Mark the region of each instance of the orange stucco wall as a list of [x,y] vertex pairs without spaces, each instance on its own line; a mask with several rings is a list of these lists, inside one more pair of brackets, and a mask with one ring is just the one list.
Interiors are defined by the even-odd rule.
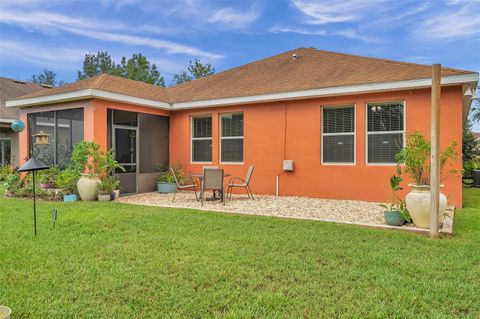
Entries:
[[[213,155],[212,165],[219,165],[234,176],[244,176],[250,164],[256,166],[251,185],[253,192],[259,194],[275,194],[275,177],[280,174],[279,195],[292,195],[344,199],[355,199],[373,201],[387,201],[390,196],[388,181],[396,166],[366,165],[365,143],[366,102],[372,102],[404,100],[406,105],[406,126],[407,134],[416,130],[430,136],[430,89],[346,96],[222,107],[188,110],[170,112],[156,109],[97,99],[84,102],[84,138],[99,143],[104,150],[107,145],[107,108],[170,116],[170,164],[183,163],[189,173],[200,173],[204,164],[195,164],[190,162],[190,119],[191,115],[211,114],[213,127],[212,139]],[[326,105],[354,104],[356,108],[356,165],[321,165],[321,107]],[[219,113],[244,111],[244,164],[219,164]],[[461,86],[442,88],[441,115],[441,148],[445,147],[453,140],[458,141],[458,152],[461,153],[462,123]],[[461,208],[462,200],[462,190],[461,175],[457,174],[443,181],[444,187],[442,191],[449,197],[449,203]],[[28,129],[20,134],[20,159],[25,159],[28,155]],[[282,159],[295,160],[295,172],[282,172]],[[39,110],[28,109],[21,112],[21,119],[27,124],[27,113]],[[456,169],[461,170],[461,158],[454,163]],[[408,178],[404,182],[404,195],[408,190]],[[48,109],[65,108],[65,105],[49,106]]]
[[[244,176],[250,164],[256,166],[251,186],[254,193],[263,194],[275,194],[275,178],[279,173],[279,195],[292,195],[344,199],[357,199],[371,201],[387,201],[390,196],[388,180],[395,170],[395,165],[366,165],[366,102],[373,102],[404,100],[406,105],[406,127],[407,133],[418,130],[430,137],[430,89],[419,90],[302,100],[179,111],[172,112],[170,116],[170,154],[171,164],[180,162],[186,165],[186,170],[198,174],[206,164],[190,163],[190,116],[195,115],[212,114],[212,138],[213,156],[212,165],[219,165],[234,176]],[[339,105],[354,104],[356,108],[356,165],[321,165],[321,106]],[[219,164],[219,113],[244,111],[244,164]],[[441,122],[441,147],[446,147],[453,139],[458,142],[458,152],[461,153],[462,121],[461,87],[447,87],[442,89]],[[444,187],[442,191],[449,197],[449,203],[460,208],[462,201],[462,187],[460,173],[443,181]],[[282,165],[283,159],[290,159],[295,161],[295,172],[283,172]],[[456,169],[461,169],[461,158],[454,163]],[[404,193],[408,191],[408,180],[404,180]]]

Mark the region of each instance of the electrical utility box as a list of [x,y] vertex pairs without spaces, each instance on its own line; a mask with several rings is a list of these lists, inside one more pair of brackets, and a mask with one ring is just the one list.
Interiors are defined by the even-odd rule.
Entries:
[[286,171],[293,171],[294,169],[294,161],[292,160],[284,160],[283,163],[283,170]]

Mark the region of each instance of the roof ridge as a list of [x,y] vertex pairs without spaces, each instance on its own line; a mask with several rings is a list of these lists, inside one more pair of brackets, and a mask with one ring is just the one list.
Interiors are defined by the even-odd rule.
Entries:
[[185,85],[192,81],[196,81],[197,82],[202,80],[211,76],[215,76],[231,72],[232,71],[254,64],[259,63],[265,60],[269,59],[282,55],[284,55],[290,52],[301,49],[306,49],[302,47],[301,47],[299,48],[298,48],[287,51],[269,56],[265,57],[261,59],[252,61],[241,65],[236,66],[218,73],[210,74],[210,75],[189,81],[184,82],[170,87],[166,87],[169,89],[172,88],[177,88]]
[[[348,56],[365,59],[377,61],[381,61],[385,62],[398,64],[403,65],[407,64],[408,65],[426,67],[424,68],[429,68],[433,65],[431,64],[427,64],[417,63],[405,61],[400,61],[392,59],[380,58],[355,54],[338,52],[334,51],[320,49],[314,48],[301,48],[307,50],[311,50],[319,52],[325,52],[331,54],[339,55],[344,56]],[[443,70],[457,71],[466,72],[476,73],[475,71],[459,69],[441,66]]]

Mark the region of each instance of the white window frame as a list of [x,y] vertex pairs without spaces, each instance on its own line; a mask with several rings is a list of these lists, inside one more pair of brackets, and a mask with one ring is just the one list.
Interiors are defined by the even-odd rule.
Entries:
[[[244,139],[245,133],[245,115],[243,111],[238,111],[236,112],[232,112],[220,113],[219,116],[219,149],[219,160],[220,164],[227,165],[244,165],[245,155]],[[242,143],[243,157],[241,162],[226,162],[222,161],[222,140],[227,139],[239,139],[241,138],[242,139]],[[243,135],[241,136],[233,136],[223,137],[222,134],[222,116],[227,115],[232,115],[235,114],[242,114],[243,116]]]
[[204,114],[200,115],[196,115],[190,116],[190,158],[191,164],[212,164],[212,161],[198,161],[194,161],[193,156],[193,147],[194,141],[199,140],[210,140],[212,144],[212,159],[213,161],[213,129],[210,137],[194,137],[194,119],[203,118],[211,118],[212,122],[212,130],[213,128],[213,116],[210,114]]
[[[321,107],[321,164],[331,166],[337,165],[346,166],[356,166],[356,127],[357,129],[356,121],[357,117],[356,104],[352,103],[353,104],[331,105],[326,105]],[[353,156],[354,154],[353,162],[324,162],[324,145],[323,136],[345,136],[349,135],[353,135],[354,141],[354,147]],[[323,119],[324,115],[323,110],[325,109],[340,108],[350,108],[353,107],[354,111],[354,123],[353,132],[331,133],[323,133]]]
[[[403,148],[406,144],[406,121],[407,115],[406,100],[392,100],[390,101],[374,101],[365,103],[365,133],[366,131],[365,138],[365,161],[366,165],[371,166],[397,166],[397,162],[393,162],[371,163],[368,160],[368,135],[389,134],[403,134]],[[368,112],[369,104],[392,104],[395,103],[399,103],[403,105],[403,114],[404,112],[403,121],[403,130],[390,131],[372,132],[368,132]]]

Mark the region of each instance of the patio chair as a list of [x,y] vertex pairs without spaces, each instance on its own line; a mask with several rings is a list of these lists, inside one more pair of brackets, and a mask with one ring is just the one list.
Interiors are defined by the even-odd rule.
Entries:
[[219,191],[221,196],[222,203],[225,204],[224,187],[224,169],[209,169],[204,169],[204,173],[201,192],[200,196],[201,200],[201,205],[203,206],[205,199],[205,191],[208,190]]
[[249,185],[254,169],[254,166],[250,166],[247,172],[246,178],[244,179],[237,177],[232,177],[229,181],[227,191],[227,197],[228,195],[230,200],[232,197],[232,193],[234,188],[243,188],[246,190],[248,197],[254,200],[254,197]]
[[185,190],[193,190],[195,194],[196,199],[198,202],[197,190],[197,186],[196,182],[192,179],[188,180],[192,183],[191,184],[183,185],[180,184],[175,173],[175,170],[172,168],[170,168],[171,174],[173,175],[175,182],[177,186],[177,190],[174,194],[172,201],[172,203],[174,202],[177,192]]

